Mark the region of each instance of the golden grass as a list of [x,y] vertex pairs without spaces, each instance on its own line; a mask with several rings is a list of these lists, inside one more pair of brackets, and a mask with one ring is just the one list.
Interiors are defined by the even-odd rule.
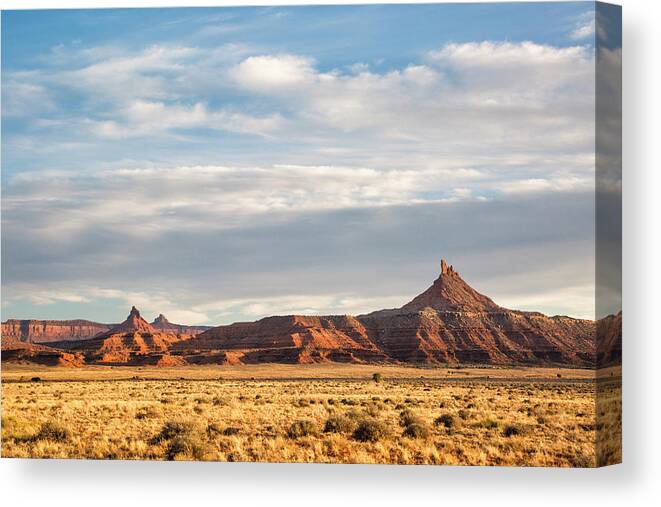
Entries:
[[[123,369],[81,370],[11,368],[3,371],[3,390],[2,453],[4,457],[125,459],[184,459],[238,461],[557,466],[593,466],[597,463],[595,396],[597,386],[594,382],[560,379],[538,369],[501,371],[502,380],[485,379],[483,374],[464,380],[446,380],[444,371],[389,367],[294,368],[298,380],[273,380],[274,372],[292,375],[286,366],[261,365],[250,368]],[[619,387],[607,388],[610,406],[603,408],[602,427],[615,435],[617,422],[608,410],[618,403]],[[612,463],[618,450],[615,440],[599,449]],[[56,382],[19,382],[20,376],[60,379]],[[378,370],[383,376],[382,382],[371,382],[371,375]],[[528,375],[539,375],[547,381],[525,380]],[[115,375],[139,377],[107,381]],[[376,432],[355,433],[358,427]],[[150,375],[171,378],[149,380]]]
[[441,367],[423,367],[388,365],[365,365],[332,363],[293,365],[281,364],[227,365],[186,366],[162,368],[151,366],[137,367],[88,365],[83,368],[74,368],[39,366],[28,364],[2,363],[2,381],[30,380],[35,375],[44,380],[111,380],[132,379],[136,376],[143,379],[288,379],[371,379],[374,373],[379,373],[383,379],[411,379],[415,378],[442,379],[493,379],[582,380],[595,378],[595,370],[572,368],[473,366]]

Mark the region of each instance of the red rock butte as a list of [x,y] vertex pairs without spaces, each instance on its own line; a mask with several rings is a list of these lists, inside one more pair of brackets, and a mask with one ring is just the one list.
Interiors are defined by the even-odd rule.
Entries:
[[[72,364],[156,364],[162,366],[189,364],[309,363],[320,362],[373,363],[536,365],[566,365],[593,367],[597,364],[597,327],[609,338],[599,348],[599,362],[616,359],[622,355],[611,348],[621,347],[621,317],[613,316],[599,322],[562,316],[547,316],[540,313],[512,310],[502,307],[467,284],[453,267],[442,259],[439,276],[430,287],[400,308],[381,310],[362,315],[335,315],[325,316],[303,315],[270,316],[253,322],[242,322],[209,328],[172,324],[161,314],[150,325],[134,306],[125,321],[117,325],[96,324],[85,321],[62,321],[60,327],[50,320],[56,339],[49,339],[49,353],[56,350],[75,355]],[[3,338],[7,331],[14,342],[25,343],[37,334],[26,334],[24,321],[3,322]],[[39,321],[30,321],[33,328],[40,329]],[[61,332],[61,328],[70,329],[71,337]],[[80,322],[80,329],[70,322]],[[5,344],[3,339],[3,361],[5,357]],[[24,358],[32,354],[22,353]]]

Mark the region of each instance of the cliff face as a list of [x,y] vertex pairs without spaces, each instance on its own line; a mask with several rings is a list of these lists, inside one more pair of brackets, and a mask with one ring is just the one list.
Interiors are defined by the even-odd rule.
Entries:
[[89,363],[115,365],[153,365],[170,366],[186,364],[185,359],[172,357],[169,352],[174,343],[190,338],[188,335],[160,332],[141,317],[140,312],[133,306],[130,313],[125,321],[109,330],[91,339],[61,342],[53,343],[58,347],[80,355]]
[[[468,285],[452,267],[442,260],[440,274],[430,287],[401,308],[382,310],[359,316],[272,316],[256,321],[220,326],[200,332],[198,327],[172,325],[162,314],[151,324],[144,320],[134,306],[125,322],[112,327],[85,321],[71,321],[53,324],[53,330],[39,334],[40,326],[24,333],[16,320],[2,324],[19,337],[16,341],[25,342],[25,337],[47,337],[52,346],[69,352],[89,363],[110,364],[155,364],[166,366],[185,364],[229,364],[275,362],[281,363],[344,362],[374,362],[443,364],[462,363],[594,366],[618,361],[621,356],[621,315],[608,317],[599,322],[560,316],[549,317],[537,312],[524,312],[503,308]],[[597,348],[597,327],[601,337]]]
[[79,354],[67,352],[46,346],[42,345],[27,343],[11,338],[3,337],[1,356],[3,362],[12,362],[21,363],[26,362],[39,364],[47,366],[56,366],[79,367],[84,366],[84,358]]
[[151,324],[152,327],[157,330],[170,333],[181,334],[195,335],[211,329],[213,326],[191,326],[171,323],[163,314],[160,314]]
[[426,363],[549,364],[566,364],[578,366],[593,366],[596,360],[595,325],[593,321],[558,316],[550,317],[534,312],[522,312],[503,308],[468,285],[451,266],[442,260],[440,275],[427,290],[400,308],[380,311],[358,316],[292,316],[270,317],[253,322],[220,326],[174,346],[183,353],[194,351],[199,355],[232,351],[232,360],[240,362],[261,362],[372,361]]
[[1,329],[3,338],[9,338],[28,343],[46,343],[64,340],[85,340],[107,331],[114,325],[110,324],[105,324],[83,320],[70,320],[60,321],[38,320],[22,320],[10,319],[3,323]]
[[[86,340],[100,335],[123,324],[106,324],[79,319],[75,320],[27,320],[9,319],[1,325],[2,338],[17,340],[26,343],[51,343],[63,341]],[[210,326],[189,326],[171,323],[161,314],[150,324],[144,321],[143,330],[151,332],[161,332],[178,334],[195,335],[210,329]]]
[[621,364],[622,358],[622,313],[621,311],[615,315],[609,315],[597,321],[597,360],[599,367]]

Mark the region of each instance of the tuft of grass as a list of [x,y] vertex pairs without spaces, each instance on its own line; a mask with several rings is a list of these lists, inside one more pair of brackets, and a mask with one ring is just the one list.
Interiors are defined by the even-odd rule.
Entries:
[[42,424],[38,432],[31,438],[36,441],[43,440],[48,440],[56,442],[64,442],[70,439],[70,430],[65,426],[56,422],[49,421]]
[[236,427],[228,427],[223,430],[222,434],[225,436],[232,436],[237,435],[240,433],[240,429]]
[[220,426],[216,423],[209,423],[206,428],[206,432],[209,438],[212,438],[214,435],[221,434],[223,431]]
[[206,445],[197,435],[191,434],[181,434],[183,435],[178,435],[171,440],[166,451],[166,458],[169,460],[182,459],[187,460],[204,460],[208,452],[208,449]]
[[416,413],[409,409],[406,409],[400,412],[399,421],[400,425],[404,427],[408,426],[412,424],[423,424],[422,420]]
[[155,418],[159,416],[159,412],[153,407],[147,407],[137,412],[135,417],[140,420],[144,419]]
[[513,424],[507,424],[503,429],[503,435],[507,437],[516,436],[516,435],[520,435],[522,432],[521,428]]
[[197,430],[197,425],[194,421],[182,420],[172,420],[166,422],[159,433],[150,441],[153,443],[158,443],[165,440],[171,440],[180,436],[193,434]]
[[381,373],[374,373],[372,376],[372,380],[376,383],[377,383],[381,382],[382,378],[382,377]]
[[450,414],[445,413],[438,417],[434,420],[434,424],[437,426],[443,426],[446,428],[450,429],[455,426],[455,421],[454,417]]
[[498,427],[498,422],[492,419],[487,419],[483,421],[482,426],[487,429],[493,429]]
[[356,426],[355,421],[348,417],[339,415],[331,416],[326,420],[323,431],[326,433],[346,433],[350,432],[354,430]]
[[312,421],[308,420],[300,420],[293,423],[288,430],[287,435],[289,438],[294,439],[300,438],[305,436],[312,435],[316,433],[316,426]]
[[383,422],[372,419],[368,419],[360,422],[357,427],[352,436],[354,439],[363,442],[375,442],[387,437],[389,433],[388,428]]
[[404,430],[403,435],[412,438],[428,438],[430,433],[429,429],[425,424],[419,423],[410,423]]
[[212,404],[215,406],[225,406],[229,405],[229,403],[227,399],[223,397],[217,396],[215,396],[212,400]]

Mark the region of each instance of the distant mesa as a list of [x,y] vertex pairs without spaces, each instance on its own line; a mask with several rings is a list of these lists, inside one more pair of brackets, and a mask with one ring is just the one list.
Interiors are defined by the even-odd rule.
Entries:
[[310,363],[317,362],[451,364],[457,363],[555,365],[591,366],[595,364],[595,321],[559,316],[549,317],[537,312],[525,312],[506,309],[468,285],[443,258],[439,276],[430,287],[400,308],[379,311],[357,316],[306,316],[296,315],[267,317],[257,321],[219,326],[178,344],[173,347],[201,361],[206,357],[212,362],[221,362],[231,354],[232,361],[246,363],[276,362],[281,363]]
[[[332,315],[328,316],[296,315],[266,317],[254,322],[243,322],[211,328],[173,324],[162,314],[149,324],[134,306],[125,321],[114,326],[86,321],[8,321],[2,324],[4,361],[6,335],[15,343],[48,342],[52,349],[69,354],[72,363],[129,365],[136,364],[152,364],[164,367],[191,364],[310,363],[316,362],[422,364],[564,365],[587,367],[618,361],[621,356],[621,314],[596,321],[506,309],[475,290],[443,258],[439,276],[427,289],[400,308],[381,310],[362,315]],[[29,352],[13,353],[10,359],[37,357]]]
[[[127,319],[120,324],[108,324],[79,319],[75,320],[24,320],[10,319],[2,324],[2,338],[11,338],[24,343],[45,344],[63,341],[74,341],[90,339],[122,326],[126,329],[132,329],[142,320],[141,326],[146,330],[145,324],[149,325],[141,316],[139,311],[134,305],[130,311]],[[163,330],[180,334],[194,335],[210,329],[210,326],[189,326],[170,323],[161,313],[150,325],[155,330]]]

